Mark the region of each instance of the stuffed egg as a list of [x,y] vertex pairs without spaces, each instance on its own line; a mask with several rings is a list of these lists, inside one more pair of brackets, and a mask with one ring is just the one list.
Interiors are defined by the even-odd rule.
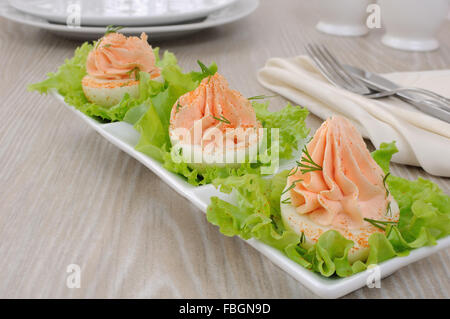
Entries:
[[174,104],[171,113],[169,131],[172,146],[172,153],[178,156],[180,161],[186,162],[191,167],[201,169],[207,167],[240,166],[242,162],[256,161],[257,152],[263,135],[262,125],[257,119],[250,101],[237,91],[230,89],[226,79],[221,75],[217,73],[204,79],[196,89],[181,96]]
[[139,98],[139,82],[138,75],[140,71],[149,73],[151,78],[154,79],[160,76],[160,71],[156,64],[155,58],[152,47],[148,43],[146,34],[142,33],[140,37],[133,36],[127,37],[120,33],[112,32],[107,34],[98,41],[95,47],[89,54],[86,63],[87,74],[82,80],[82,87],[85,95],[89,101],[104,107],[110,107],[120,102],[127,92],[132,98]]
[[361,135],[351,123],[344,117],[334,116],[323,123],[305,149],[299,166],[292,170],[287,180],[287,185],[281,199],[281,213],[284,224],[304,238],[303,245],[306,249],[316,243],[321,234],[331,229],[337,230],[346,238],[353,241],[354,245],[349,252],[349,261],[363,260],[367,258],[369,245],[368,240],[369,236],[376,232],[384,232],[378,227],[374,226],[374,221],[389,222],[397,222],[399,218],[399,210],[398,206],[390,194],[385,183],[385,174],[371,156]]

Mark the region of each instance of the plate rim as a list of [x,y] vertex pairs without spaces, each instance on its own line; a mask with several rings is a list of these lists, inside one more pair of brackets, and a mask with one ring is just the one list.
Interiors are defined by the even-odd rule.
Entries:
[[[195,23],[183,24],[164,26],[151,26],[129,27],[124,27],[121,31],[126,34],[134,34],[142,32],[148,32],[149,34],[156,33],[160,34],[167,33],[190,31],[199,30],[214,27],[231,23],[246,17],[255,11],[259,6],[261,0],[239,0],[230,6],[217,12],[228,10],[233,7],[236,14],[222,18],[220,16],[216,19],[210,19],[214,14],[207,17],[204,21]],[[36,21],[24,19],[20,19],[20,16],[8,14],[8,10],[14,10],[24,16],[28,15],[13,8],[6,3],[3,7],[0,3],[0,14],[4,17],[15,22],[36,27],[47,30],[68,33],[100,34],[104,34],[106,28],[102,27],[71,27],[64,25],[52,24],[41,18],[33,17],[43,21]]]
[[[113,17],[95,16],[91,14],[84,15],[82,19],[87,20],[87,24],[96,25],[97,22],[88,22],[93,20],[98,21],[104,21],[105,25],[112,24],[111,22],[105,22],[113,19],[117,19],[117,21],[121,21],[133,19],[133,20],[144,21],[144,19],[156,19],[148,24],[162,23],[163,20],[169,20],[170,23],[174,23],[205,17],[212,13],[223,9],[234,4],[237,0],[222,0],[225,2],[210,7],[206,7],[197,11],[188,13],[181,13],[165,14],[157,16],[120,17]],[[32,10],[25,2],[24,0],[8,0],[9,5],[15,9],[29,15],[41,18],[46,20],[60,23],[64,23],[66,20],[66,15],[62,16],[48,13],[42,10],[37,12]],[[122,22],[118,23],[114,24],[126,25]],[[136,24],[127,24],[130,26],[136,26]]]

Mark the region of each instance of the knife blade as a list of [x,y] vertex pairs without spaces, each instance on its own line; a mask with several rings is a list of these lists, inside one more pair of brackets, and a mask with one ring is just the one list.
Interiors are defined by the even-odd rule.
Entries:
[[[376,91],[387,91],[396,89],[402,87],[395,83],[377,74],[367,71],[358,68],[353,66],[347,65],[343,65],[347,72],[364,82],[368,87]],[[406,102],[412,105],[422,112],[447,122],[450,123],[450,113],[444,110],[435,104],[430,102],[430,100],[421,99],[419,95],[414,93],[406,92],[401,92],[396,94],[397,97]]]

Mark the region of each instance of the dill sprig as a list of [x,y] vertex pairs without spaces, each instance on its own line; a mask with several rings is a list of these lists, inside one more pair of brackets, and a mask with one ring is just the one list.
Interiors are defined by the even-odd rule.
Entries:
[[284,190],[281,194],[282,195],[294,188],[296,183],[303,181],[303,179],[297,179],[299,180],[295,180],[289,187]]
[[183,106],[178,102],[177,101],[176,112],[177,114],[179,111]]
[[280,202],[283,204],[292,204],[291,199],[292,198],[287,198],[283,200]]
[[140,69],[138,67],[134,67],[133,69],[127,72],[127,73],[131,78],[131,76],[134,72],[135,79],[138,80],[139,80],[139,75]]
[[306,238],[306,237],[303,231],[300,237],[300,244],[303,244],[305,242]]
[[391,217],[392,217],[392,213],[391,202],[390,200],[387,205],[386,214],[386,216]]
[[206,65],[199,60],[197,60],[197,62],[201,69],[202,73],[205,76],[203,77],[208,77],[208,84],[210,79],[215,73],[216,72],[211,71]]
[[275,97],[277,97],[277,95],[268,96],[266,95],[256,95],[258,96],[253,96],[248,98],[249,101],[254,100],[259,100]]
[[212,115],[211,115],[213,118],[219,121],[227,124],[231,124],[231,122],[222,115],[221,114],[219,118]]
[[388,172],[383,178],[383,185],[386,191],[386,198],[389,197],[390,192],[389,191],[386,183],[388,176],[389,178],[390,172]]
[[364,218],[362,219],[368,222],[374,226],[383,230],[387,230],[385,229],[387,228],[382,225],[388,226],[386,225],[393,225],[397,224],[397,222],[387,221],[383,221],[372,219],[366,218]]
[[[321,171],[323,168],[319,164],[315,163],[308,151],[307,147],[305,146],[302,151],[305,156],[302,157],[300,162],[296,162],[298,167],[300,167],[300,169],[303,174],[314,171]],[[306,162],[308,164],[306,164],[302,162]]]
[[290,173],[287,175],[288,177],[296,174],[298,170],[298,168],[300,167],[296,166],[294,171]]
[[108,25],[106,28],[105,35],[107,35],[111,33],[117,33],[117,31],[124,28],[123,26]]
[[[119,30],[125,28],[122,26],[107,25],[106,30],[104,36],[105,36],[111,33],[115,33]],[[102,38],[96,42],[95,49],[97,49],[101,43],[103,38]],[[110,45],[111,44],[107,44],[103,46],[105,47],[109,47]]]

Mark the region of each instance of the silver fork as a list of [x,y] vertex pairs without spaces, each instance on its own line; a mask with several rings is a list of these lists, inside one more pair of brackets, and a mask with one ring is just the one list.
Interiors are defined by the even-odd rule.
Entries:
[[449,104],[450,104],[450,99],[449,99],[434,92],[425,89],[409,87],[401,87],[396,89],[377,92],[366,95],[366,97],[371,98],[375,98],[375,99],[379,98],[388,97],[392,95],[396,95],[398,93],[403,93],[407,92],[421,94],[425,96],[431,97],[436,99],[444,103]]
[[[337,87],[341,87],[352,92],[371,98],[379,98],[393,95],[399,93],[398,91],[376,91],[371,89],[361,80],[355,77],[345,70],[343,66],[338,61],[329,51],[325,46],[308,44],[305,48],[307,52],[323,75],[332,83]],[[428,97],[430,99],[423,99],[419,101],[415,100],[406,101],[419,109],[423,112],[450,123],[450,103],[446,103],[447,98],[437,99],[436,97],[437,93],[429,94],[428,90],[420,90],[416,92]],[[412,91],[412,88],[400,88],[404,91]]]
[[346,87],[353,92],[364,95],[369,98],[381,98],[390,96],[398,93],[405,92],[417,93],[438,100],[446,105],[450,105],[450,99],[431,91],[419,88],[406,87],[398,88],[394,90],[388,90],[378,91],[370,87],[363,81],[350,74],[342,65],[329,51],[325,46],[308,44],[305,48],[306,48],[308,55],[312,58],[326,78],[336,86],[342,87]]
[[336,86],[344,88],[352,92],[359,94],[364,95],[372,93],[372,91],[360,80],[350,75],[330,53],[326,48],[326,47],[308,44],[305,48],[308,54],[312,59],[315,63],[324,76],[332,83]]

